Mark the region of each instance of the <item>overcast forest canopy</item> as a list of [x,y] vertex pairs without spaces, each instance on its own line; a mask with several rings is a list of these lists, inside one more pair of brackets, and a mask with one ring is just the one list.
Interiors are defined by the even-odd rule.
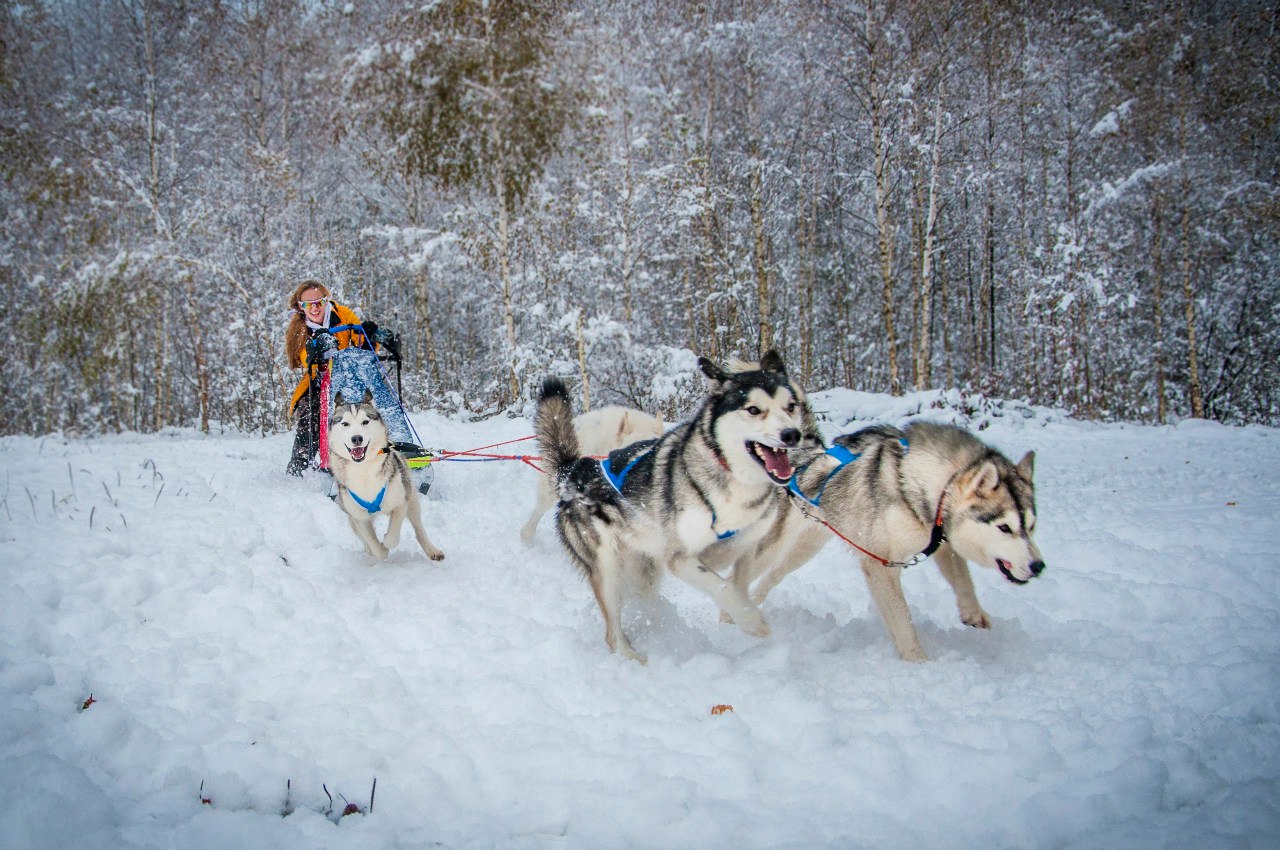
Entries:
[[1081,417],[1157,423],[1191,417],[1280,425],[1280,5],[1264,2],[1027,2],[1023,0],[711,0],[6,0],[0,4],[0,294],[11,340],[1,378],[0,433],[151,431],[170,426],[278,431],[294,378],[282,351],[288,292],[308,276],[331,285],[340,301],[402,336],[406,403],[473,415],[524,410],[549,372],[571,379],[580,404],[626,403],[679,416],[698,389],[688,353],[752,358],[776,345],[803,386],[893,392],[942,386],[1061,407]]

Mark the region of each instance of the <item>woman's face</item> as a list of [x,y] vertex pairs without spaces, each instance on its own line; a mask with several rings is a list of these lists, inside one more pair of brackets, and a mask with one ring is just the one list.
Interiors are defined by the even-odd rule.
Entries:
[[300,306],[306,318],[314,323],[319,323],[323,318],[325,310],[325,301],[328,296],[324,291],[316,287],[310,287],[302,292],[299,296]]

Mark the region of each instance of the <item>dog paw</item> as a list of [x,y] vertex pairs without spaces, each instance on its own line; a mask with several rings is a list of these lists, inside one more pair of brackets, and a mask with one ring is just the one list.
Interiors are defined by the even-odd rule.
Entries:
[[445,553],[437,549],[426,551],[427,556],[433,561],[440,561],[445,559]]
[[766,620],[758,611],[746,611],[735,620],[743,632],[758,638],[765,638],[771,634],[771,630]]
[[734,619],[728,612],[721,610],[719,614],[719,622],[723,624],[734,624]]
[[985,611],[980,608],[975,611],[961,612],[961,622],[973,628],[992,629],[992,623],[989,617]]
[[928,656],[925,652],[922,647],[917,646],[904,651],[900,651],[899,654],[902,660],[914,663],[921,663],[930,661]]

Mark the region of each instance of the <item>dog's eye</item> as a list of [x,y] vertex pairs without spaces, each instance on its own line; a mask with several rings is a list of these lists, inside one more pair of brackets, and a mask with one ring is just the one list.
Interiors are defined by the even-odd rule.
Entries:
[[1012,535],[1013,533],[1011,528],[1007,523],[1002,523],[997,526],[998,530],[1005,534]]
[[759,416],[762,412],[760,408],[754,405],[746,407],[746,412],[753,416]]
[[794,413],[798,406],[794,401],[787,406],[786,411],[788,413]]
[[369,424],[369,420],[365,419],[367,420],[362,421],[361,425],[367,425]]

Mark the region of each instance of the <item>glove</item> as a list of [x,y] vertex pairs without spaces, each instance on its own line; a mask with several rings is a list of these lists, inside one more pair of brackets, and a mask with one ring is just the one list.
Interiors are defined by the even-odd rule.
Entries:
[[369,319],[361,323],[362,330],[367,339],[371,342],[380,345],[387,346],[394,337],[393,333],[385,329],[381,328],[374,322]]
[[306,342],[307,357],[308,363],[318,363],[333,357],[337,350],[337,342],[333,335],[326,333],[319,333]]

